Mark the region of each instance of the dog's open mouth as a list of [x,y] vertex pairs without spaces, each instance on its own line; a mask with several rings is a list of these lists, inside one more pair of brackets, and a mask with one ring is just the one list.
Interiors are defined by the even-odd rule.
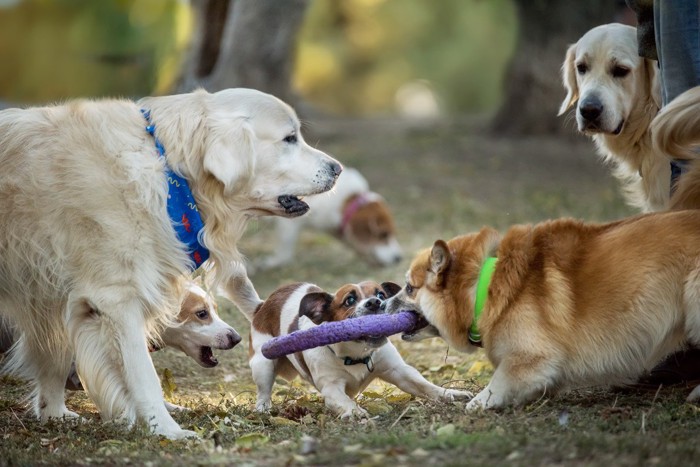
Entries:
[[624,118],[619,124],[616,129],[611,133],[614,135],[619,135],[621,132],[625,123]]
[[201,366],[210,368],[215,366],[219,363],[217,358],[213,354],[212,348],[207,346],[202,346],[200,349],[199,362]]
[[418,320],[415,326],[411,330],[404,332],[401,336],[402,340],[406,340],[409,341],[413,339],[419,332],[430,325],[428,321],[420,313],[416,313]]
[[282,207],[286,215],[290,217],[297,217],[302,215],[306,213],[309,209],[308,203],[303,202],[301,198],[293,195],[283,195],[278,197],[278,202]]

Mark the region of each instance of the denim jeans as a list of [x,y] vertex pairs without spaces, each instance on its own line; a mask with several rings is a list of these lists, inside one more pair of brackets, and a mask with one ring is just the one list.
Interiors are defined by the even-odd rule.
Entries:
[[666,105],[681,93],[700,84],[700,0],[654,0],[654,22],[657,50],[659,60],[662,91],[662,104]]

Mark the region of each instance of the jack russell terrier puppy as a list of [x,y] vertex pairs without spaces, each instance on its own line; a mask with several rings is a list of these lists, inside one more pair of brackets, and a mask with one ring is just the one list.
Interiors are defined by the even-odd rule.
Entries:
[[293,259],[297,242],[301,232],[305,228],[327,233],[340,239],[354,250],[371,265],[386,266],[398,263],[402,258],[402,250],[396,238],[394,220],[387,204],[382,196],[370,190],[368,182],[356,169],[345,167],[340,175],[332,192],[306,197],[305,201],[310,207],[308,214],[293,219],[275,218],[277,241],[274,253],[251,268],[257,270],[266,270],[289,264]]
[[[440,387],[429,382],[414,368],[405,363],[395,346],[385,337],[372,337],[310,349],[273,360],[265,358],[260,350],[263,344],[274,337],[319,325],[324,322],[335,321],[384,312],[384,300],[396,293],[401,287],[392,283],[379,284],[371,281],[344,285],[332,295],[311,283],[294,283],[279,288],[264,302],[260,301],[252,288],[241,280],[242,293],[236,294],[239,299],[237,306],[252,323],[250,338],[250,365],[257,388],[256,411],[270,411],[273,384],[277,375],[289,380],[299,376],[314,386],[324,396],[326,406],[345,419],[355,416],[368,417],[368,413],[353,400],[376,378],[389,382],[409,394],[434,400],[452,401],[472,397],[468,392]],[[248,299],[240,300],[247,293],[251,294]]]
[[[200,278],[185,281],[183,297],[176,324],[165,329],[161,335],[161,343],[149,342],[149,350],[155,351],[168,346],[178,349],[193,359],[200,365],[207,368],[216,366],[218,362],[211,349],[229,350],[240,342],[241,338],[237,331],[220,318],[217,312],[218,307],[214,298],[203,289]],[[11,328],[5,323],[0,322],[0,354],[8,351],[16,340]],[[83,390],[82,385],[73,365],[66,382],[66,388],[73,390]],[[166,403],[169,409],[178,407]]]

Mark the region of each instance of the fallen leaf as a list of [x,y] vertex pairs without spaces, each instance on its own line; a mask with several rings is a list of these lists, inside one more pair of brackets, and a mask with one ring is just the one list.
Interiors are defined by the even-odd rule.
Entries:
[[269,437],[261,433],[254,432],[243,435],[235,440],[235,444],[237,447],[246,448],[252,448],[258,446],[264,445],[269,441]]

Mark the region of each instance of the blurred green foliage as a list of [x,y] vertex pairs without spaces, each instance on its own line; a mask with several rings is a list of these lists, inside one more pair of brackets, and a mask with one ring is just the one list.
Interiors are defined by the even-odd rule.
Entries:
[[432,89],[441,108],[448,113],[490,110],[498,104],[501,95],[504,70],[515,46],[517,27],[516,11],[512,0],[314,0],[303,27],[297,61],[295,87],[308,99],[329,110],[352,114],[385,113],[394,109],[396,92],[405,84],[417,80],[424,80]]
[[[345,114],[363,115],[395,112],[397,93],[405,84],[419,82],[442,112],[448,113],[491,110],[499,103],[503,73],[515,45],[517,18],[512,0],[314,0],[311,4],[300,37],[293,85],[305,98],[325,110]],[[0,0],[0,98],[11,102],[36,103],[81,96],[138,96],[171,92],[191,38],[193,13],[187,1],[178,0]]]
[[80,96],[137,96],[168,91],[176,77],[192,29],[190,8],[187,3],[180,0],[0,0],[0,98],[13,102],[34,103]]

